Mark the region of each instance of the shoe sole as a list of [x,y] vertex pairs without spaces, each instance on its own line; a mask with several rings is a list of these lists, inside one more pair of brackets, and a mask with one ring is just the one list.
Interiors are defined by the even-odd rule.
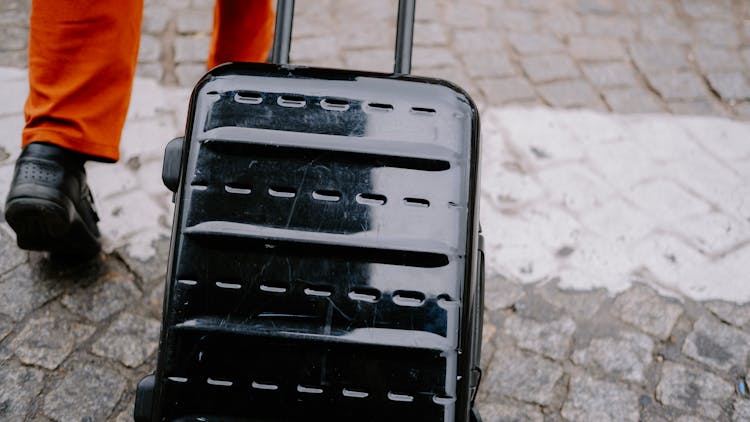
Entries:
[[100,249],[99,241],[95,235],[90,232],[74,207],[70,204],[66,207],[54,201],[38,198],[21,197],[7,201],[5,216],[7,222],[16,233],[18,246],[22,249],[41,251],[48,251],[53,254],[74,257],[90,257],[96,255]]

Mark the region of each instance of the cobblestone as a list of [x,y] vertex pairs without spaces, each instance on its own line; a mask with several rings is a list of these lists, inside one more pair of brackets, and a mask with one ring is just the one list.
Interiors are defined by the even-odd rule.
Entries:
[[35,271],[26,263],[20,266],[0,277],[0,312],[4,313],[17,321],[21,319],[33,310],[39,307],[51,299],[59,295],[63,291],[58,280],[46,278]]
[[160,325],[159,321],[127,313],[123,313],[116,319],[100,339],[92,345],[92,351],[98,355],[118,360],[123,364],[129,367],[136,367],[143,363],[157,348]]
[[58,367],[79,343],[86,340],[95,330],[94,326],[82,324],[57,316],[46,316],[30,320],[16,338],[11,346],[22,363],[31,365],[35,365],[52,370]]
[[655,344],[648,336],[632,332],[623,331],[610,337],[594,338],[587,347],[575,351],[572,356],[572,360],[577,364],[583,366],[598,368],[619,379],[636,383],[642,383],[646,381],[645,372],[652,359],[652,352]]
[[526,404],[506,402],[481,402],[478,406],[483,421],[504,422],[520,421],[537,422],[544,422],[544,416],[542,412],[538,407]]
[[563,377],[563,371],[560,365],[534,355],[523,353],[517,350],[506,347],[499,347],[495,352],[488,376],[490,395],[487,399],[492,401],[497,400],[495,394],[503,395],[526,402],[534,403],[544,406],[550,406],[555,401],[555,385]]
[[[482,223],[487,239],[486,311],[482,363],[485,373],[478,400],[485,420],[615,420],[676,421],[747,419],[747,402],[731,385],[749,370],[747,358],[739,347],[750,334],[750,287],[746,269],[750,254],[750,191],[745,185],[750,172],[750,126],[725,119],[555,111],[530,106],[580,107],[631,113],[670,112],[750,118],[750,105],[740,93],[750,65],[748,10],[744,2],[693,0],[526,0],[453,2],[439,0],[418,2],[414,73],[451,79],[467,89],[482,107],[483,162]],[[92,268],[58,272],[38,254],[18,252],[4,222],[0,226],[0,420],[130,420],[135,381],[153,366],[168,249],[169,197],[157,180],[164,143],[182,131],[189,89],[168,89],[152,81],[137,80],[123,142],[123,164],[89,172],[102,212],[107,255]],[[341,8],[337,1],[298,2],[292,57],[299,63],[391,71],[393,38],[394,3],[351,1]],[[191,47],[177,58],[176,43],[197,39],[207,50],[212,0],[148,0],[146,6],[139,73],[189,87],[203,74],[205,53]],[[0,198],[6,194],[23,122],[22,106],[28,88],[23,71],[0,69],[4,98],[0,105]],[[19,38],[28,16],[28,0],[0,3],[2,63],[24,66],[25,50],[3,50],[26,42]],[[558,79],[534,81],[523,62],[552,55],[573,66]],[[84,340],[75,336],[75,325],[97,328]],[[321,28],[336,28],[342,37],[322,33]],[[491,105],[525,105],[499,111]],[[135,211],[127,205],[135,202],[146,204]]]
[[660,339],[666,339],[683,311],[680,306],[675,303],[671,303],[658,296],[647,286],[637,285],[616,298],[614,305],[618,315],[623,321],[627,322]]
[[556,360],[563,360],[567,357],[571,344],[572,335],[576,326],[572,319],[565,317],[555,321],[545,322],[540,322],[529,319],[519,317],[514,315],[509,317],[505,320],[505,329],[507,336],[515,338],[519,347],[533,351]]
[[83,364],[69,372],[62,380],[44,399],[43,411],[45,415],[56,421],[94,421],[107,419],[126,387],[126,380],[115,372],[91,362],[87,364]]
[[649,82],[658,93],[667,101],[676,100],[682,101],[708,98],[709,94],[703,81],[697,74],[689,72],[680,72],[671,74],[657,74],[648,76]]
[[640,88],[627,88],[623,89],[611,89],[603,92],[605,100],[613,112],[626,113],[651,113],[664,111],[664,107],[660,104],[657,98],[650,92]]
[[524,70],[532,82],[536,83],[540,83],[552,81],[559,79],[566,79],[578,77],[579,73],[574,63],[568,56],[559,54],[552,54],[536,56],[526,57],[521,59],[521,64]]
[[597,380],[588,376],[576,375],[571,376],[569,396],[562,409],[562,416],[570,420],[603,421],[639,421],[638,399],[635,393],[620,385],[604,381]]
[[572,80],[568,81],[559,81],[540,86],[538,89],[544,100],[553,107],[562,107],[566,108],[575,107],[586,107],[598,109],[602,108],[601,102],[596,93],[589,84],[580,80]]
[[633,70],[629,65],[617,62],[610,63],[594,64],[582,65],[583,72],[592,83],[598,87],[606,87],[633,86],[637,84]]
[[742,368],[746,365],[748,354],[748,344],[750,344],[750,335],[714,320],[713,318],[703,317],[696,322],[693,330],[684,342],[683,353],[687,356],[720,371],[727,371],[734,366]]
[[114,268],[114,271],[108,272],[100,279],[88,286],[81,286],[62,297],[61,303],[71,311],[80,315],[93,322],[100,322],[125,308],[127,304],[140,294],[133,282],[133,276],[121,269]]
[[479,83],[480,88],[490,104],[496,105],[500,105],[518,102],[527,102],[535,100],[535,92],[525,79],[521,78],[507,78],[503,79],[494,79],[480,80]]
[[708,73],[707,76],[708,81],[713,90],[716,91],[721,98],[728,101],[739,100],[746,100],[750,99],[750,87],[745,76],[742,72],[724,72],[720,73]]
[[15,363],[0,365],[0,417],[5,420],[23,420],[31,409],[32,401],[37,397],[44,387],[43,380],[44,375],[41,370],[25,367]]
[[656,397],[661,403],[688,411],[695,411],[706,417],[716,420],[724,413],[723,403],[731,397],[733,390],[730,384],[717,376],[708,372],[690,368],[670,362],[665,362],[662,371],[662,378],[656,389]]

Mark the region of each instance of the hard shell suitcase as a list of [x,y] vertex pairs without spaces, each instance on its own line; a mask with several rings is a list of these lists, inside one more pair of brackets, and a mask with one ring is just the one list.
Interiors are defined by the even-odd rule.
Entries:
[[174,193],[176,206],[166,284],[162,330],[156,373],[143,379],[137,389],[135,415],[137,421],[188,420],[255,420],[458,421],[479,420],[472,403],[480,380],[479,353],[482,327],[483,257],[478,221],[479,122],[477,109],[466,93],[446,81],[409,76],[415,1],[399,0],[395,74],[386,74],[288,65],[293,1],[279,0],[273,56],[275,64],[232,63],[210,70],[193,90],[184,142],[180,137],[167,146],[163,179]]

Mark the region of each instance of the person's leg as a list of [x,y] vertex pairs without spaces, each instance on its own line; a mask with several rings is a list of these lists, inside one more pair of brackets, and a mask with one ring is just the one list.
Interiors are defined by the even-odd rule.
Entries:
[[219,64],[233,61],[256,62],[266,62],[273,40],[274,24],[274,12],[272,0],[216,0],[214,12],[214,24],[207,66],[209,69]]
[[142,0],[32,0],[29,58],[29,77],[30,89],[25,108],[26,125],[22,134],[23,151],[17,161],[5,209],[5,219],[16,233],[19,248],[50,251],[63,256],[90,256],[99,251],[98,219],[86,181],[84,166],[86,160],[116,161],[119,157],[119,140],[127,111],[137,57],[142,11]]
[[23,131],[23,145],[39,141],[44,141],[106,161],[116,161],[119,157],[119,142],[128,107],[137,58],[142,16],[142,0],[32,0],[29,57],[29,76],[30,90],[25,109],[26,125]]

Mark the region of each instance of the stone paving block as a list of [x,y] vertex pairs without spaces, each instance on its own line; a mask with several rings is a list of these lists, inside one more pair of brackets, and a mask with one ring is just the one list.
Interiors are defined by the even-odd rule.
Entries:
[[612,15],[618,12],[617,2],[614,0],[579,0],[577,3],[577,10],[585,14]]
[[521,65],[531,81],[535,83],[540,83],[552,81],[560,79],[568,79],[577,77],[579,72],[574,63],[568,56],[560,54],[548,54],[544,55],[525,57],[521,57]]
[[136,70],[136,77],[143,78],[147,78],[152,79],[158,81],[162,80],[164,73],[164,69],[160,63],[138,63]]
[[[448,28],[444,24],[433,22],[420,22],[415,22],[414,35],[414,46],[425,46],[444,45],[448,43]],[[365,40],[363,36],[363,46],[368,47],[372,44],[372,39],[370,36]],[[382,28],[378,27],[378,32],[382,32]]]
[[710,1],[702,0],[679,0],[683,8],[688,15],[694,18],[718,18],[729,17],[733,14],[731,0],[714,0]]
[[178,13],[176,19],[176,28],[179,33],[183,33],[205,32],[210,33],[212,29],[213,15],[213,10],[209,9],[197,10],[191,10],[183,10]]
[[192,35],[190,36],[180,36],[175,39],[174,50],[175,55],[174,60],[179,63],[186,62],[201,62],[205,61],[209,50],[210,38],[204,35]]
[[157,37],[149,35],[142,35],[140,41],[139,45],[138,60],[140,62],[154,62],[160,59],[161,51],[161,42]]
[[735,49],[724,48],[713,46],[700,45],[692,47],[693,55],[696,62],[703,72],[707,72],[721,70],[727,70],[742,71],[745,67],[740,56]]
[[[131,238],[140,233],[146,233],[158,237],[160,233],[166,231],[160,226],[159,221],[166,221],[166,211],[143,191],[134,191],[129,193],[114,197],[98,205],[100,218],[99,227],[104,237],[104,246],[108,249],[113,249],[122,246]],[[133,207],[132,204],[138,204],[138,207]]]
[[94,326],[74,322],[63,317],[48,315],[32,319],[26,323],[23,329],[13,341],[11,348],[15,350],[15,354],[23,364],[40,366],[47,369],[53,370],[57,368],[73,350],[76,346],[87,339],[95,330]]
[[587,34],[594,36],[601,36],[614,37],[626,40],[634,39],[638,31],[636,23],[632,20],[621,16],[606,16],[588,15],[584,17],[584,27]]
[[544,195],[542,188],[528,175],[520,174],[516,172],[505,171],[501,171],[494,175],[493,180],[498,183],[493,186],[485,190],[491,202],[499,209],[515,209]]
[[512,315],[505,319],[505,334],[515,339],[520,348],[538,353],[556,360],[564,360],[568,355],[571,344],[572,336],[576,328],[575,322],[567,316],[555,321],[543,322],[520,317],[516,315]]
[[666,100],[677,100],[682,101],[708,98],[710,95],[702,78],[693,72],[680,72],[671,74],[658,74],[646,75],[651,86]]
[[45,374],[40,370],[22,366],[16,363],[0,364],[0,417],[4,420],[24,420],[27,416],[32,408],[32,402],[39,394],[42,390],[44,386],[43,379]]
[[180,63],[175,68],[175,72],[179,85],[187,87],[194,86],[202,76],[207,72],[204,64],[194,63]]
[[732,385],[712,373],[665,361],[661,375],[661,379],[656,388],[656,397],[661,403],[691,412],[696,412],[715,421],[726,412],[723,409],[723,403],[732,397],[733,391]]
[[454,65],[457,61],[457,59],[453,53],[448,51],[443,48],[433,47],[426,47],[414,50],[413,57],[413,65],[416,67],[428,68]]
[[583,29],[582,21],[578,15],[572,11],[564,10],[559,11],[549,11],[540,16],[540,27],[544,28],[561,37],[582,33]]
[[738,327],[741,327],[750,322],[750,304],[737,305],[729,302],[716,300],[718,301],[710,301],[703,304],[717,317],[721,320]]
[[519,10],[515,10],[503,7],[492,8],[490,16],[489,26],[496,28],[498,27],[511,30],[518,30],[522,32],[532,33],[536,31],[538,18],[536,14],[529,11]]
[[[604,177],[607,183],[621,190],[630,188],[647,179],[660,173],[661,165],[650,157],[648,152],[644,150],[642,146],[634,142],[625,141],[601,144],[588,147],[586,152],[591,161],[593,169]],[[625,210],[633,210],[630,205]]]
[[125,271],[116,269],[109,271],[93,283],[86,286],[81,286],[65,294],[61,299],[61,303],[72,312],[82,316],[93,322],[101,322],[123,309],[133,300],[139,296],[140,292],[133,282],[133,276]]
[[484,302],[486,310],[495,311],[508,308],[524,297],[525,293],[518,283],[512,281],[503,276],[495,275],[486,279],[485,286],[485,300]]
[[31,268],[31,264],[22,264],[11,271],[0,277],[0,313],[5,314],[17,321],[21,319],[29,313],[60,294],[62,290],[59,281],[52,277],[48,278]]
[[675,228],[687,236],[689,239],[702,253],[716,256],[725,252],[750,239],[750,222],[739,220],[717,212],[691,217],[675,222]]
[[743,72],[734,71],[732,72],[710,72],[706,76],[711,87],[723,99],[728,101],[733,100],[746,100],[750,99],[750,86]]
[[593,317],[608,298],[608,294],[602,289],[597,289],[589,291],[569,290],[562,289],[559,285],[551,283],[543,287],[537,288],[534,292],[539,294],[545,301],[563,310],[577,320],[587,320]]
[[639,20],[641,39],[653,42],[662,42],[687,44],[691,42],[691,34],[686,25],[678,17],[666,17],[662,15],[645,16]]
[[[574,268],[584,269],[596,275],[599,279],[598,283],[605,283],[611,290],[618,291],[625,290],[628,286],[628,278],[623,276],[633,271],[639,265],[628,255],[628,247],[621,241],[584,233],[577,236],[577,245],[573,248],[574,252],[569,257],[565,258],[565,263]],[[592,284],[586,288],[594,288],[597,284]]]
[[564,48],[562,43],[553,35],[541,33],[512,33],[508,36],[508,40],[511,45],[519,54],[526,55],[536,55],[540,54],[561,52]]
[[114,408],[127,385],[126,380],[117,373],[98,364],[92,362],[87,364],[83,364],[67,373],[60,383],[49,392],[44,400],[43,410],[45,415],[56,421],[95,421],[106,420]]
[[609,187],[604,184],[593,174],[575,165],[556,167],[540,172],[538,176],[543,185],[547,190],[550,200],[563,205],[568,209],[577,213],[605,203],[614,193]]
[[489,401],[496,402],[502,395],[522,401],[547,406],[553,404],[557,395],[555,387],[564,374],[560,365],[535,355],[521,352],[515,349],[503,346],[496,350],[491,367],[486,379],[489,384]]
[[348,51],[344,55],[344,61],[346,68],[351,69],[387,72],[392,71],[393,61],[393,53],[392,49],[378,49],[374,50]]
[[652,73],[671,72],[677,70],[690,68],[686,52],[683,48],[678,46],[661,44],[640,42],[636,42],[629,45],[629,51],[634,62],[640,70],[648,75]]
[[735,399],[733,407],[732,420],[734,422],[738,422],[750,420],[750,401],[741,399]]
[[627,194],[628,198],[636,205],[642,209],[652,214],[652,216],[660,219],[664,218],[670,221],[675,221],[687,216],[703,214],[709,210],[709,205],[700,199],[690,194],[684,189],[671,181],[665,180],[656,180],[639,185],[630,190]]
[[[17,247],[15,240],[1,230],[0,231],[0,275],[4,274],[21,264],[27,261],[28,257],[27,253]],[[0,181],[1,183],[5,181]]]
[[117,318],[102,336],[92,346],[92,351],[97,355],[117,360],[127,367],[136,367],[144,363],[147,358],[157,350],[160,328],[160,322],[156,320],[129,313],[123,313]]
[[664,111],[664,108],[657,97],[649,91],[635,87],[633,88],[621,88],[604,90],[603,95],[606,102],[613,112],[622,113],[656,113]]
[[507,54],[503,52],[495,52],[491,54],[484,52],[471,52],[460,56],[469,76],[473,78],[480,78],[484,77],[495,78],[499,78],[515,75],[519,73],[511,62]]
[[639,421],[638,398],[636,394],[623,385],[595,379],[587,375],[573,374],[571,378],[569,395],[562,409],[562,416],[570,420],[603,421]]
[[463,28],[486,27],[488,22],[488,8],[481,4],[465,2],[445,2],[443,14],[450,17],[446,22],[453,27]]
[[584,367],[597,368],[620,380],[643,384],[646,380],[645,370],[651,364],[654,342],[649,336],[632,332],[622,331],[613,333],[611,337],[595,338],[585,347],[574,351],[572,355],[573,362]]
[[328,58],[337,54],[339,49],[337,37],[327,35],[319,36],[295,40],[292,44],[290,54],[290,58],[292,62],[304,64],[310,63],[314,63],[316,59],[324,58]]
[[703,316],[695,324],[693,330],[684,341],[683,354],[716,370],[727,371],[733,367],[744,368],[748,354],[748,344],[750,344],[750,335],[728,325],[724,324],[709,317]]
[[511,78],[495,79],[482,79],[477,82],[487,102],[493,105],[502,105],[517,102],[532,101],[536,98],[536,94],[533,88],[524,77],[512,77]]
[[596,86],[602,88],[635,86],[637,83],[635,78],[635,74],[631,66],[627,64],[618,62],[606,62],[608,63],[583,64],[582,69],[587,78]]
[[561,107],[565,108],[576,107],[585,107],[595,109],[603,109],[604,107],[599,97],[589,84],[580,80],[564,80],[545,84],[538,87],[538,91],[546,102],[554,107]]
[[126,246],[117,250],[118,254],[132,271],[145,283],[149,283],[156,280],[162,281],[166,275],[167,259],[169,251],[170,239],[169,234],[157,237],[151,244],[152,249],[147,256],[143,256],[134,254]]
[[[503,47],[504,37],[498,30],[490,28],[486,29],[475,28],[473,29],[458,29],[453,32],[452,46],[461,53],[476,52],[487,52],[492,51],[505,50],[497,46]],[[389,46],[388,48],[393,48]]]
[[14,325],[12,320],[6,317],[0,317],[0,342],[8,336],[13,329]]
[[155,34],[160,33],[166,29],[168,23],[172,17],[168,8],[158,3],[153,2],[144,6],[142,25],[142,30],[146,32]]
[[[335,34],[340,34],[345,36],[337,37],[337,43],[343,50],[355,49],[369,49],[392,48],[395,42],[395,31],[387,31],[388,23],[377,20],[368,20],[366,21],[352,21],[341,27],[335,27]],[[414,45],[427,46],[443,45],[447,43],[449,30],[443,22],[416,22],[414,32]],[[321,22],[315,21],[318,31],[309,35],[310,39],[326,35],[322,30]],[[330,22],[329,28],[337,24]]]
[[494,422],[512,422],[517,421],[540,422],[544,422],[544,416],[539,407],[527,404],[513,402],[507,400],[500,402],[479,401],[477,406],[483,421]]
[[[556,116],[552,116],[541,109],[534,110],[518,109],[505,111],[492,117],[496,119],[497,125],[507,132],[508,138],[506,142],[529,163],[542,168],[547,164],[552,164],[584,158],[584,153],[576,138],[564,122]],[[532,118],[540,124],[530,125],[525,118]],[[555,142],[549,142],[552,138]]]
[[677,114],[696,116],[727,116],[726,111],[712,99],[708,98],[703,100],[675,101],[668,102],[668,108],[670,112]]
[[613,313],[622,320],[662,340],[668,338],[677,320],[683,312],[682,307],[661,297],[651,288],[640,284],[636,284],[620,295],[614,301]]
[[703,20],[694,21],[695,38],[703,42],[717,46],[732,47],[738,47],[740,43],[739,35],[735,23],[730,21],[720,20],[715,21]]

